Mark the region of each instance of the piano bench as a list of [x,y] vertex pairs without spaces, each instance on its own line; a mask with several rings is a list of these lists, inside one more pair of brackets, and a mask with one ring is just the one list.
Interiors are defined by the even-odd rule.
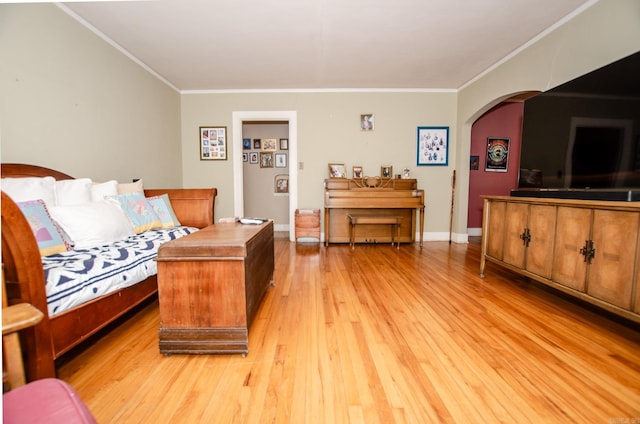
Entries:
[[402,216],[384,216],[376,215],[354,214],[348,214],[350,225],[350,243],[352,250],[355,249],[355,227],[360,224],[365,225],[390,225],[392,230],[391,235],[391,244],[393,247],[395,239],[398,250],[400,246],[400,228],[402,221]]

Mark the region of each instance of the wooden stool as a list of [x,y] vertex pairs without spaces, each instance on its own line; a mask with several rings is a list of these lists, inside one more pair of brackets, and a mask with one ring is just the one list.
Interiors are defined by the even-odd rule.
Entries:
[[347,214],[350,221],[350,244],[353,250],[355,247],[355,228],[357,224],[380,225],[390,225],[392,230],[391,235],[391,245],[394,246],[394,233],[397,240],[397,250],[400,246],[400,226],[402,222],[402,217],[398,216],[363,215],[359,214]]

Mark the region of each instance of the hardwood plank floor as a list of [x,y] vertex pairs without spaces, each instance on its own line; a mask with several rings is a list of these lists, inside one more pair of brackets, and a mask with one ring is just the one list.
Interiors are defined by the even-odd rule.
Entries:
[[163,357],[158,351],[158,302],[152,303],[81,352],[61,364],[58,376],[73,385],[101,423],[417,423],[427,422],[484,423],[503,422],[562,423],[577,422],[602,423],[640,422],[640,333],[636,325],[624,325],[585,306],[568,301],[552,291],[489,264],[484,280],[479,278],[479,242],[463,245],[428,241],[422,250],[416,245],[402,245],[399,251],[388,245],[358,245],[353,251],[346,245],[294,244],[281,237],[276,239],[276,286],[269,290],[250,331],[250,351],[246,359],[238,355],[182,356]]

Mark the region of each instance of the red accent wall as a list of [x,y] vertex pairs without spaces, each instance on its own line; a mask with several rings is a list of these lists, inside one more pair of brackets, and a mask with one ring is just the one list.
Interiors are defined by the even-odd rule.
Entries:
[[[469,179],[468,228],[482,228],[482,209],[483,205],[481,195],[509,195],[510,190],[517,188],[520,163],[520,151],[524,102],[510,102],[497,105],[482,116],[473,124],[471,134],[471,156],[479,156],[479,163],[478,170],[470,170]],[[485,172],[487,137],[509,138],[509,154],[507,172]]]

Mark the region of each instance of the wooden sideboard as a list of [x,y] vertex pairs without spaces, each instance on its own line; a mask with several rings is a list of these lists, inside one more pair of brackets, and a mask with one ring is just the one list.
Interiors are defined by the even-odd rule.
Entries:
[[571,200],[490,196],[484,196],[482,244],[480,274],[483,278],[487,260],[540,282],[630,320],[640,323],[640,253],[639,249],[640,203],[634,202]]
[[247,353],[249,328],[269,284],[273,282],[274,264],[274,223],[270,221],[260,225],[244,225],[239,223],[215,224],[184,237],[163,244],[158,251],[158,289],[160,316],[159,345],[162,354],[186,353],[202,354],[207,353]]
[[[402,217],[399,232],[399,241],[405,243],[414,242],[416,230],[416,209],[419,210],[419,236],[421,248],[423,243],[424,219],[424,191],[417,188],[417,179],[384,179],[372,177],[361,179],[334,178],[325,180],[325,190],[324,207],[325,215],[324,230],[326,247],[331,243],[350,243],[350,227],[349,214],[356,214],[365,210],[367,215],[392,216]],[[360,225],[355,238],[355,243],[391,243],[391,234],[386,226],[376,225]]]

